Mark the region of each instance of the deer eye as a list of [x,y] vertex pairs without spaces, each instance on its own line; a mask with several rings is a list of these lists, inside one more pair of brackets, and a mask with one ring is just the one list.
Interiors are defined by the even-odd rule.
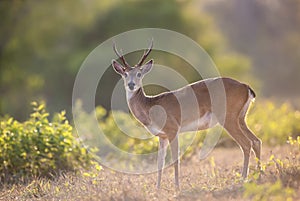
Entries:
[[125,79],[128,75],[128,73],[126,71],[124,74]]
[[140,78],[142,74],[139,72],[135,75],[139,78]]

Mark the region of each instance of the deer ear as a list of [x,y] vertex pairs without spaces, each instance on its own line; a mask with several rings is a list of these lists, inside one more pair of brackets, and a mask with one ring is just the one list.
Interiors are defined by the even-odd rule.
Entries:
[[152,58],[150,61],[149,61],[141,67],[142,74],[147,74],[152,68],[154,61]]
[[118,74],[123,75],[125,71],[125,68],[119,63],[115,60],[112,60],[112,65],[114,69]]

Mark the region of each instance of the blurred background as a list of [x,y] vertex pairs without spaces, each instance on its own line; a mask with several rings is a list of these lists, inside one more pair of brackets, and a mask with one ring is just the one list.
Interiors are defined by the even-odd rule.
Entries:
[[[9,114],[21,121],[27,118],[30,112],[30,102],[37,100],[45,100],[51,113],[66,109],[69,116],[71,116],[72,92],[75,77],[83,61],[92,50],[104,41],[117,34],[134,29],[151,27],[169,29],[189,36],[205,49],[213,59],[222,75],[236,78],[251,85],[258,94],[259,99],[271,99],[278,102],[290,102],[294,107],[299,108],[300,93],[300,0],[267,0],[263,1],[255,0],[163,0],[132,0],[128,1],[114,0],[79,0],[43,1],[33,0],[29,1],[11,0],[9,1],[0,1],[0,115]],[[183,61],[175,57],[165,57],[163,53],[154,51],[149,55],[154,58],[156,63],[162,64],[183,70],[181,66]],[[110,86],[117,82],[121,78],[109,69],[106,76],[108,79],[100,83],[102,89],[107,87],[107,93],[111,90]],[[97,104],[109,109],[111,101],[99,94],[96,100]],[[138,60],[129,56],[129,62]]]

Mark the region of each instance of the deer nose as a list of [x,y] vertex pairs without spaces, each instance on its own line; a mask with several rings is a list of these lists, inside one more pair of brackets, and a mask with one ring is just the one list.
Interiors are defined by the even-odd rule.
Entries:
[[135,83],[131,82],[129,82],[128,85],[129,89],[132,90],[134,89]]

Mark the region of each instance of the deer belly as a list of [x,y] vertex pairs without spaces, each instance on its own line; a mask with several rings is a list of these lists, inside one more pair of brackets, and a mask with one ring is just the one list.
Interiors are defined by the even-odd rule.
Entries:
[[211,112],[207,112],[201,117],[185,123],[181,126],[180,131],[181,132],[195,131],[202,130],[206,129],[210,127],[212,123],[212,114]]

